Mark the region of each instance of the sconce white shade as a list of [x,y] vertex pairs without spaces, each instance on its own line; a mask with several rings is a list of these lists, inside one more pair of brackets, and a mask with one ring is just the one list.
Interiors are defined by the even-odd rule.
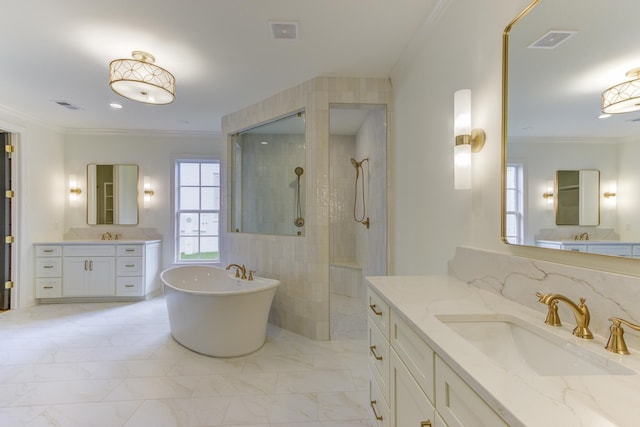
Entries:
[[471,189],[471,144],[463,144],[454,146],[454,185],[455,189]]
[[81,189],[78,186],[77,182],[76,175],[70,175],[69,178],[69,200],[72,201],[78,200],[81,193]]
[[143,178],[144,194],[144,200],[145,204],[150,201],[152,196],[154,195],[154,191],[151,188],[150,177],[148,176],[144,176]]
[[461,135],[471,135],[471,92],[468,88],[463,90],[459,90],[454,93],[454,137]]

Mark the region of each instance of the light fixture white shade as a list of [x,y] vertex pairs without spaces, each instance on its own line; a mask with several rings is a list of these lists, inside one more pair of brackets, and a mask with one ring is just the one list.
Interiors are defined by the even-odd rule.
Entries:
[[145,206],[151,201],[151,197],[154,195],[154,191],[151,188],[150,176],[144,176],[143,179],[144,194],[144,198]]
[[459,90],[454,93],[454,137],[461,135],[471,135],[471,92],[468,88],[463,90]]
[[471,189],[471,144],[462,144],[454,146],[454,187],[456,190],[463,189]]
[[110,72],[110,86],[113,91],[125,98],[140,102],[152,104],[167,104],[172,102],[175,98],[175,77],[168,71],[154,64],[155,59],[151,54],[141,51],[133,51],[132,54],[133,59],[118,59],[111,62],[109,66]]

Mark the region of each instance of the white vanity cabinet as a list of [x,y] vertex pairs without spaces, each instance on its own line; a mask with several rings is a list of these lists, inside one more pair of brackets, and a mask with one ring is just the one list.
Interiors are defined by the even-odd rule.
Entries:
[[35,290],[36,298],[58,298],[62,296],[62,246],[58,245],[39,245],[35,247],[36,256],[35,269]]
[[104,242],[96,243],[62,242],[54,244],[35,244],[36,262],[36,297],[44,301],[49,300],[63,302],[65,298],[72,300],[80,298],[101,300],[108,299],[138,299],[159,292],[160,244],[159,240],[149,242]]
[[[372,407],[379,426],[392,427],[490,427],[507,425],[487,403],[447,365],[404,319],[379,296],[373,289],[369,288],[369,312],[370,378]],[[386,336],[379,325],[385,325],[385,318],[388,323]],[[380,344],[380,335],[389,339]],[[388,360],[387,365],[383,364],[385,356]],[[386,350],[381,348],[385,344],[389,346]],[[386,365],[389,371],[382,371]]]

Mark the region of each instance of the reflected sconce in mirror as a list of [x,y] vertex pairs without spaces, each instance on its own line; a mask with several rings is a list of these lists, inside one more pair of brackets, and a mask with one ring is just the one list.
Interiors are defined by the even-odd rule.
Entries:
[[552,204],[554,200],[554,194],[552,191],[548,190],[544,193],[543,192],[543,197],[547,202],[548,204]]
[[454,136],[455,140],[454,155],[454,185],[455,189],[471,189],[471,152],[476,153],[482,150],[484,146],[486,137],[483,129],[471,129],[471,92],[468,88],[454,92]]
[[144,199],[145,205],[149,202],[150,202],[151,198],[154,194],[154,192],[151,188],[150,177],[148,176],[144,176],[143,180],[144,190]]
[[633,77],[633,80],[627,81],[614,86],[606,90],[602,94],[602,113],[613,114],[632,112],[640,110],[640,68],[635,68],[626,73],[626,77]]
[[81,193],[82,192],[77,183],[77,180],[75,175],[70,175],[69,178],[69,199],[70,201],[74,201],[78,200]]

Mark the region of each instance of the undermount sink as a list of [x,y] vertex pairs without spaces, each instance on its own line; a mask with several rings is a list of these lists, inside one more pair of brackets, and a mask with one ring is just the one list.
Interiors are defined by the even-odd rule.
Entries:
[[607,358],[532,325],[525,321],[514,316],[495,314],[479,314],[475,315],[439,315],[435,317],[478,349],[499,366],[507,371],[521,375],[556,376],[619,375],[637,375],[634,371]]

